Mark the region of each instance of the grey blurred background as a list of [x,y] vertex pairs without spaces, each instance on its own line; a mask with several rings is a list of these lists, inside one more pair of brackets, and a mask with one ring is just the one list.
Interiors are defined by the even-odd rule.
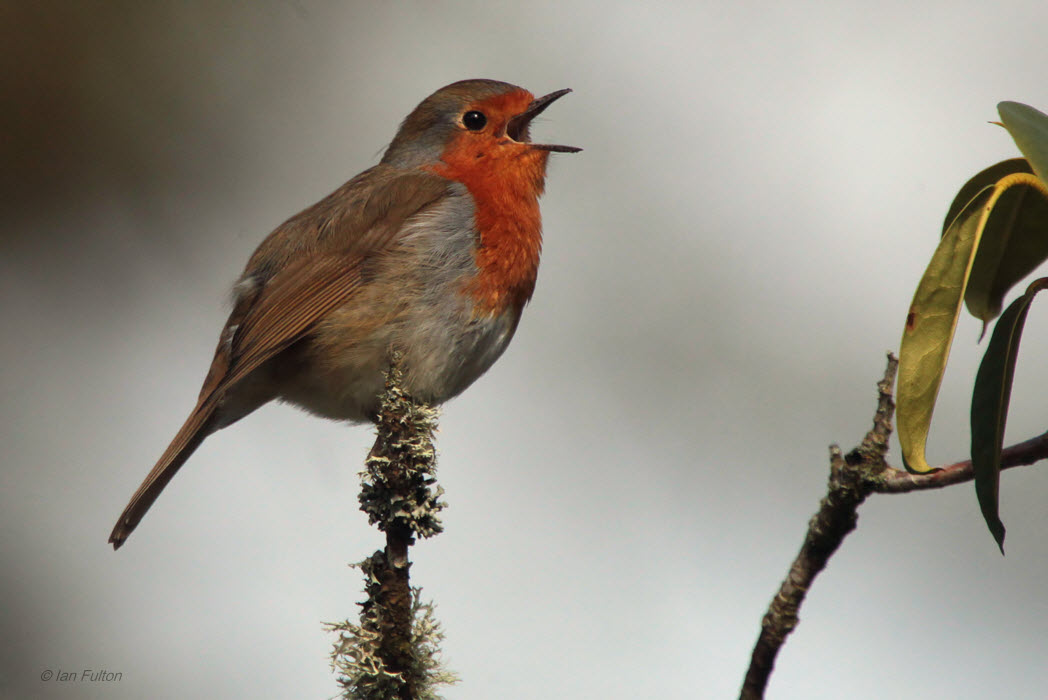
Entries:
[[[192,406],[225,314],[228,289],[254,247],[276,225],[374,162],[407,112],[431,91],[456,79],[491,76],[542,93],[569,86],[576,92],[544,115],[535,137],[585,147],[578,156],[555,156],[543,205],[546,239],[539,286],[512,347],[493,370],[445,410],[439,437],[447,532],[415,548],[413,578],[436,603],[447,632],[446,660],[464,678],[448,698],[722,698],[736,695],[760,622],[824,489],[829,442],[853,446],[869,426],[885,351],[896,348],[906,309],[953,194],[974,171],[1017,153],[1003,129],[986,124],[1003,98],[1048,108],[1045,2],[639,3],[628,2],[318,3],[6,2],[0,6],[0,214],[0,461],[0,695],[6,698],[332,697],[338,691],[326,660],[332,640],[320,623],[357,615],[360,573],[347,568],[381,543],[356,507],[357,475],[373,434],[273,405],[207,440],[119,554],[105,544],[114,519]],[[980,518],[970,484],[932,493],[874,498],[861,509],[860,525],[817,582],[772,679],[769,698],[1044,698],[1047,685],[1048,468],[1008,471],[1001,486],[1008,555],[1002,559]],[[932,463],[964,459],[978,323],[961,323],[929,446]],[[1017,374],[1009,442],[1044,431],[1048,308],[1034,305]],[[122,672],[117,683],[43,683],[43,671]]]

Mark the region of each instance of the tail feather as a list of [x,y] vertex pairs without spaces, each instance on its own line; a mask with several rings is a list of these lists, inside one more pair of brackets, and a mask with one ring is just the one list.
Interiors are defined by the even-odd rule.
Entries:
[[119,548],[135,528],[169,481],[209,434],[216,429],[214,415],[216,404],[212,396],[200,401],[158,461],[139,487],[120,516],[109,538],[114,550]]

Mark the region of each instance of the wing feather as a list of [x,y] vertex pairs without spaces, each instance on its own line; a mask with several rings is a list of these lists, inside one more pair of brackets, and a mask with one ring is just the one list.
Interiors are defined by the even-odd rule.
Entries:
[[226,393],[268,361],[310,332],[314,325],[339,306],[347,303],[364,282],[362,273],[370,258],[394,244],[406,221],[427,211],[450,194],[450,181],[420,170],[402,171],[383,164],[362,173],[323,200],[284,223],[262,243],[251,258],[242,280],[241,292],[222,334],[196,407],[126,506],[109,538],[115,549],[121,546],[180,467],[211,432],[225,425],[216,414]]

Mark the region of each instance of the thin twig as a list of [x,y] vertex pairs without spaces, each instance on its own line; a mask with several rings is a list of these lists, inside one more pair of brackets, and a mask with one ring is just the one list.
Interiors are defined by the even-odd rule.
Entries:
[[[860,445],[844,456],[836,445],[831,446],[831,467],[827,493],[809,524],[804,542],[787,575],[763,619],[761,632],[755,646],[740,695],[740,700],[758,700],[762,698],[778,652],[799,621],[799,609],[813,581],[848,534],[857,526],[858,508],[871,493],[899,493],[940,488],[972,480],[974,476],[971,460],[939,467],[925,474],[913,474],[890,467],[885,461],[894,409],[892,389],[898,362],[890,353],[884,378],[878,383],[879,395],[874,425]],[[1029,465],[1048,457],[1048,431],[1038,436],[1004,449],[1002,453],[1001,469]]]
[[381,409],[376,420],[376,442],[366,460],[359,502],[369,521],[385,533],[386,546],[358,565],[365,576],[367,600],[361,604],[360,623],[346,621],[328,626],[341,634],[332,655],[333,667],[339,672],[345,698],[372,699],[422,700],[437,697],[436,687],[456,681],[454,675],[444,670],[439,657],[440,629],[429,604],[422,603],[409,578],[409,549],[417,538],[428,538],[442,531],[439,514],[445,505],[440,499],[443,492],[435,482],[435,453],[433,438],[438,410],[415,400],[404,392],[398,354],[394,357],[387,374]]
[[[890,468],[885,471],[882,482],[875,486],[875,491],[883,493],[902,493],[914,491],[941,488],[951,485],[971,481],[974,477],[972,462],[969,460],[939,467],[935,470],[924,474],[911,474],[902,470]],[[1030,465],[1048,457],[1048,431],[1038,436],[1006,448],[1002,452],[1001,469]]]
[[812,518],[803,544],[762,621],[761,633],[755,646],[740,695],[741,700],[756,700],[762,698],[778,652],[799,621],[799,609],[813,581],[848,534],[857,526],[857,508],[873,490],[871,485],[887,467],[884,458],[890,436],[894,404],[891,391],[898,363],[894,355],[889,355],[888,365],[883,378],[879,383],[878,406],[873,426],[859,446],[845,457],[837,445],[831,446],[831,465],[827,495],[821,500],[818,512]]

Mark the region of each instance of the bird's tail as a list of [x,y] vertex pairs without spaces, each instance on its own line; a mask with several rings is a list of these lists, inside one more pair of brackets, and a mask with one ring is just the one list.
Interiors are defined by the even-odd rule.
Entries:
[[115,549],[119,548],[135,528],[169,481],[209,434],[217,428],[214,414],[217,403],[212,395],[200,401],[154,467],[141,484],[120,516],[110,536],[109,541]]

